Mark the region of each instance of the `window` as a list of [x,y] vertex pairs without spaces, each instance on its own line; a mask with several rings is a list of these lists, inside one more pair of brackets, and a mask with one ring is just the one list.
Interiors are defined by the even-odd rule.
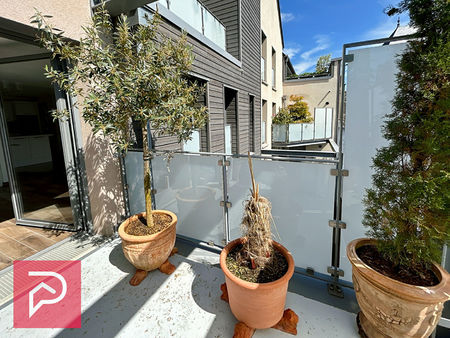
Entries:
[[237,104],[238,100],[237,95],[237,91],[229,88],[225,88],[224,94],[225,124],[225,153],[229,154],[233,154],[238,153],[239,149],[238,136],[238,115]]
[[267,53],[267,42],[266,35],[261,31],[262,40],[261,43],[261,80],[264,82],[266,82],[266,76],[267,70],[266,72],[267,65],[266,67]]
[[272,119],[276,114],[276,103],[272,103]]
[[249,141],[249,151],[254,152],[255,150],[255,135],[254,128],[255,119],[254,112],[254,96],[250,95],[249,96],[249,129],[248,133]]
[[272,48],[272,86],[275,90],[276,86],[276,53],[274,48]]
[[266,134],[267,116],[267,102],[266,100],[262,100],[262,106],[261,133],[261,141],[263,144],[267,143]]
[[[192,139],[187,141],[183,145],[183,150],[191,152],[209,152],[209,121],[201,129],[194,131],[192,135]],[[208,90],[207,81],[197,78],[193,76],[189,76],[189,82],[197,82],[197,85],[204,86],[205,90],[198,96],[196,106],[198,108],[208,105],[208,98],[207,100]]]

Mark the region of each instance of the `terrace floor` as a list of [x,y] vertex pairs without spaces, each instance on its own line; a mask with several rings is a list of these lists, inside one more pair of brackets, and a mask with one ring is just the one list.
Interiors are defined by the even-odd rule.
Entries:
[[43,229],[35,227],[21,226],[15,224],[15,218],[0,222],[0,270],[12,265],[13,261],[24,259],[41,251],[74,234],[74,232],[63,231],[59,230]]
[[[102,246],[82,260],[82,329],[13,329],[13,306],[11,302],[0,308],[0,337],[32,336],[37,337],[142,337],[232,337],[236,322],[226,302],[220,300],[220,286],[224,281],[224,276],[218,265],[218,254],[198,248],[188,250],[179,249],[185,256],[177,254],[170,259],[177,268],[173,274],[168,276],[154,270],[138,287],[131,287],[128,282],[134,270],[130,263],[124,258],[119,240],[115,240]],[[358,337],[354,313],[345,311],[305,297],[293,292],[288,292],[286,307],[294,310],[299,316],[298,337]],[[254,337],[293,337],[273,329],[255,331]]]

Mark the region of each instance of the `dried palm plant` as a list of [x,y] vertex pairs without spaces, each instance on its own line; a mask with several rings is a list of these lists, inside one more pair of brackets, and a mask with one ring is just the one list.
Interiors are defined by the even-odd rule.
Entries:
[[241,224],[245,240],[243,247],[243,252],[241,256],[242,260],[250,260],[253,269],[258,267],[262,268],[272,259],[273,255],[271,225],[272,220],[271,209],[271,204],[269,200],[259,194],[259,186],[255,181],[253,170],[252,161],[249,153],[248,156],[248,160],[252,184],[251,195],[244,208],[244,213]]

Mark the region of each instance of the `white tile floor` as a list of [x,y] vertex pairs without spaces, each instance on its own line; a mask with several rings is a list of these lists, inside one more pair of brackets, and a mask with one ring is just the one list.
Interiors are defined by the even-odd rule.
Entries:
[[[171,261],[178,268],[170,277],[157,271],[152,272],[140,286],[132,287],[127,283],[134,269],[123,257],[119,240],[106,245],[89,256],[82,260],[82,329],[13,329],[13,304],[0,310],[0,337],[153,337],[232,337],[236,320],[231,313],[227,304],[220,299],[220,285],[225,281],[221,269],[211,265],[217,263],[219,257],[215,254],[205,255],[203,250],[194,250],[187,258],[179,255],[172,256]],[[354,314],[318,302],[289,292],[286,306],[294,310],[300,317],[298,328],[298,337],[358,337]],[[270,329],[257,331],[253,337],[293,337],[278,331]]]

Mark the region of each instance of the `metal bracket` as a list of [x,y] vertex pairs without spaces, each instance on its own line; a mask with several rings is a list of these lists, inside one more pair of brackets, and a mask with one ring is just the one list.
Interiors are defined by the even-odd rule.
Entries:
[[225,160],[225,163],[223,160],[219,160],[218,163],[219,166],[230,166],[230,162],[229,160]]
[[334,283],[328,283],[327,288],[328,286],[328,293],[333,296],[339,297],[340,298],[344,298],[344,294],[341,287],[338,284]]
[[221,244],[225,246],[227,243],[226,239],[222,239],[221,243],[223,243]]
[[330,227],[342,229],[346,229],[346,223],[341,221],[335,220],[329,220],[329,223],[328,223]]
[[214,241],[210,240],[206,243],[210,246],[215,246],[215,245]]
[[[333,176],[338,176],[339,174],[339,170],[337,169],[330,169],[330,174]],[[342,169],[341,171],[341,175],[344,176],[349,176],[349,170],[346,169]]]
[[336,267],[329,266],[328,268],[327,266],[327,272],[331,274],[333,276],[337,276],[342,277],[344,276],[344,272],[343,270]]
[[306,273],[309,275],[314,276],[315,272],[314,268],[310,267],[307,267],[306,269]]
[[222,207],[227,206],[225,207],[230,208],[232,207],[232,203],[230,202],[228,202],[220,201],[220,206]]
[[157,194],[157,189],[152,189],[151,192],[151,194]]
[[345,55],[344,56],[343,61],[344,63],[348,63],[354,61],[354,54],[347,54]]

